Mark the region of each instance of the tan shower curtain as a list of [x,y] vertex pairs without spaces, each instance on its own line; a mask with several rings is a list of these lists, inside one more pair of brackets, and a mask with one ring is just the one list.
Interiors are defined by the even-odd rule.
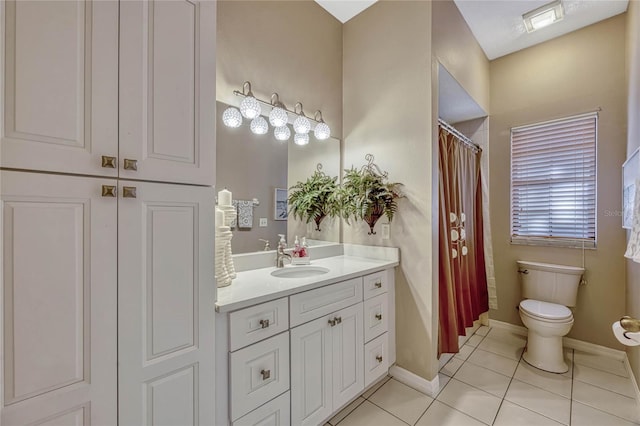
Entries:
[[488,296],[484,254],[482,206],[482,190],[480,168],[480,153],[459,141],[455,135],[440,127],[439,132],[439,338],[438,353],[459,353],[458,336],[465,334],[465,327],[471,327],[481,313],[488,311]]

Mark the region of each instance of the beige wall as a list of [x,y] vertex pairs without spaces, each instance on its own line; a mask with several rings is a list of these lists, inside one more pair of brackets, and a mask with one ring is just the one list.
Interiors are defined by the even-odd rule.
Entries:
[[491,318],[515,324],[521,324],[516,308],[522,296],[514,262],[518,259],[573,265],[582,265],[582,250],[515,245],[510,244],[509,206],[510,202],[510,127],[591,111],[599,107],[598,139],[597,250],[586,250],[585,255],[588,285],[580,287],[577,305],[574,312],[575,323],[568,336],[584,341],[621,349],[611,332],[611,324],[625,312],[625,270],[623,256],[625,240],[620,217],[606,212],[620,211],[621,202],[621,165],[625,158],[626,146],[626,93],[624,69],[625,53],[625,15],[620,15],[550,41],[498,59],[491,62],[490,146],[491,206],[491,219],[499,309],[489,313]]
[[[630,0],[627,14],[627,59],[628,107],[627,115],[628,119],[627,156],[640,146],[640,0]],[[640,264],[626,260],[627,283],[626,294],[626,309],[625,313],[636,318],[640,318]],[[640,381],[640,348],[628,348],[627,352],[636,380]]]
[[453,0],[433,1],[433,26],[432,30],[433,38],[433,53],[436,58],[484,111],[489,111],[489,61],[459,11]]
[[369,237],[367,226],[361,222],[344,228],[344,242],[396,246],[401,249],[401,264],[396,273],[397,365],[429,380],[436,376],[435,345],[437,341],[435,315],[433,308],[432,247],[431,187],[432,183],[431,120],[431,2],[378,2],[344,25],[344,105],[344,163],[346,168],[363,165],[367,153],[373,154],[378,165],[388,172],[391,180],[404,183],[405,198],[400,200],[398,213],[391,225],[391,240],[382,240],[380,234]]

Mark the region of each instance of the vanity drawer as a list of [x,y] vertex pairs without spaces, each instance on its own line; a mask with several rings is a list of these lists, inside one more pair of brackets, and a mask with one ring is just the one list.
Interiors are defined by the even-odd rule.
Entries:
[[364,301],[364,341],[367,342],[387,331],[388,331],[388,319],[389,315],[388,308],[388,297],[387,292]]
[[229,329],[230,335],[230,351],[234,351],[253,343],[275,335],[289,329],[288,316],[288,301],[286,297],[280,299],[233,312],[229,316],[230,325]]
[[291,328],[362,301],[362,278],[357,278],[297,294],[290,297],[290,318]]
[[288,391],[283,394],[233,422],[233,426],[290,426],[290,392]]
[[364,387],[366,388],[388,372],[388,333],[385,333],[365,345],[365,379]]
[[290,385],[289,374],[289,333],[288,331],[230,354],[230,404],[231,420],[234,421],[279,395],[288,390]]
[[388,286],[388,274],[389,272],[385,270],[365,276],[363,277],[364,285],[364,298],[365,300],[383,293],[387,292]]

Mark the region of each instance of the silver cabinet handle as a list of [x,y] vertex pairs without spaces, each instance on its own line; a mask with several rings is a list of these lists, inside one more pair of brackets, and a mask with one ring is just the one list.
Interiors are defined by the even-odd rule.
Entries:
[[116,186],[106,185],[102,185],[102,196],[105,197],[116,197],[117,195],[116,190]]
[[116,168],[116,157],[110,156],[104,156],[104,154],[101,158],[101,163],[103,168]]
[[270,320],[268,319],[264,319],[266,320],[260,320],[259,323],[262,329],[268,328],[270,325]]
[[331,326],[331,327],[335,327],[333,326],[337,325],[337,319],[335,318],[331,319],[329,319],[328,322]]
[[376,358],[376,359],[380,364],[383,360],[383,357],[381,355],[377,355]]
[[137,160],[133,159],[126,159],[125,157],[124,162],[124,169],[127,170],[131,170],[136,171],[138,170],[137,165]]
[[380,281],[376,281],[374,284],[375,288],[381,288],[382,286],[382,282]]
[[340,324],[342,322],[342,318],[340,317],[338,317],[336,318],[337,324]]
[[266,380],[270,378],[270,370],[266,370],[262,369],[260,373],[262,377],[262,380]]
[[136,198],[137,196],[137,191],[136,187],[124,186],[123,187],[123,197],[126,198]]
[[378,321],[382,320],[382,314],[376,314],[375,316],[376,320],[380,320]]

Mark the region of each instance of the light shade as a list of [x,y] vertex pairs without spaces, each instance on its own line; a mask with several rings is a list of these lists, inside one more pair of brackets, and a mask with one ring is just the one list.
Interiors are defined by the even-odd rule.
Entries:
[[294,137],[294,143],[298,145],[305,145],[309,143],[309,134],[307,133],[296,133]]
[[309,119],[303,115],[299,115],[295,120],[293,124],[294,131],[301,134],[305,134],[309,132],[311,128],[311,125]]
[[240,107],[240,111],[243,117],[249,119],[253,119],[257,117],[261,114],[261,107],[258,101],[251,95],[247,95],[241,102]]
[[237,108],[233,107],[229,107],[223,112],[222,119],[224,124],[228,127],[237,128],[242,124],[242,116],[240,112]]
[[262,116],[258,116],[251,121],[250,128],[253,133],[258,135],[262,135],[267,133],[268,131],[268,124],[266,120]]
[[329,126],[325,123],[321,122],[316,125],[316,126],[314,130],[314,135],[317,140],[325,140],[329,138],[330,136],[330,130]]
[[274,130],[274,138],[280,141],[285,141],[289,139],[291,135],[291,132],[288,126],[284,125],[286,126],[276,127]]
[[285,126],[288,122],[288,115],[287,111],[280,107],[274,107],[271,111],[269,115],[269,121],[272,126],[276,127],[280,127]]
[[526,13],[523,16],[523,20],[528,33],[532,32],[556,22],[562,19],[564,13],[561,1],[560,0],[556,0],[552,2]]

